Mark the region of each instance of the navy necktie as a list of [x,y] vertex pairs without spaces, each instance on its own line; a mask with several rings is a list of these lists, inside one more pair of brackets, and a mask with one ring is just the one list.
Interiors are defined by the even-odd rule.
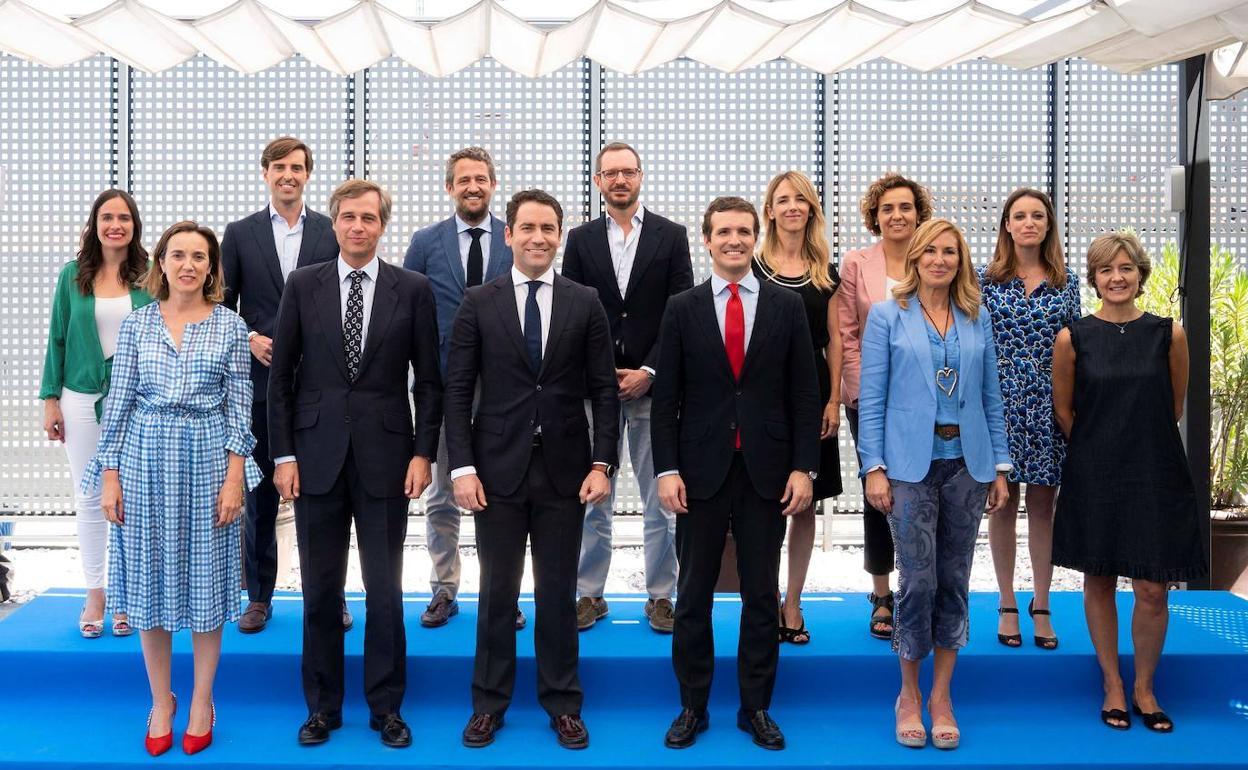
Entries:
[[357,378],[361,361],[362,351],[363,309],[362,282],[366,275],[363,270],[356,270],[348,274],[351,282],[347,300],[343,331],[344,351],[349,378],[352,382]]
[[535,375],[540,373],[542,358],[541,316],[537,300],[537,291],[541,285],[540,281],[532,280],[527,282],[529,292],[525,306],[525,325],[524,334],[531,367]]
[[485,233],[485,229],[473,227],[465,231],[471,236],[471,242],[468,253],[466,279],[466,286],[471,287],[479,285],[483,282],[483,256],[481,242],[481,238]]

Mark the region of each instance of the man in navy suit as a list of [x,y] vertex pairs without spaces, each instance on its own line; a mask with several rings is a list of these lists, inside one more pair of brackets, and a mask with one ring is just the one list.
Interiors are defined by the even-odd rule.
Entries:
[[[594,180],[607,206],[602,217],[569,231],[562,268],[563,276],[596,289],[610,322],[620,404],[620,439],[627,435],[633,469],[643,501],[645,576],[648,600],[643,611],[654,631],[672,633],[675,612],[671,600],[676,585],[675,516],[661,507],[657,496],[650,436],[651,384],[656,372],[659,326],[669,297],[692,287],[692,270],[686,228],[642,207],[638,200],[643,176],[639,154],[630,145],[617,142],[604,146],[596,158]],[[612,553],[612,525],[615,485],[602,503],[587,506],[578,574],[578,628],[584,631],[609,612],[603,595]]]
[[672,655],[683,707],[666,734],[665,744],[673,749],[689,747],[708,724],[707,708],[715,659],[711,619],[713,598],[728,530],[733,531],[742,603],[738,651],[739,710],[736,724],[765,749],[784,749],[784,736],[769,714],[778,657],[778,568],[787,517],[808,507],[819,462],[819,399],[810,331],[801,300],[795,293],[758,279],[750,269],[760,222],[753,206],[739,197],[718,197],[703,215],[702,234],[713,264],[711,279],[671,299],[663,319],[652,415],[654,458],[661,504],[677,514],[676,544],[680,566]]
[[[466,147],[452,154],[446,164],[445,189],[456,207],[452,217],[413,233],[403,266],[428,277],[436,300],[439,332],[439,358],[442,376],[446,376],[451,328],[466,290],[508,273],[513,257],[504,235],[504,223],[491,215],[489,205],[498,184],[491,155],[482,147]],[[457,597],[461,568],[458,550],[460,511],[455,505],[449,473],[445,435],[443,430],[432,484],[426,503],[426,537],[432,564],[431,584],[432,600],[421,617],[421,625],[432,628],[444,625],[458,612]],[[517,627],[522,627],[525,619],[517,610]]]
[[[269,206],[227,226],[221,250],[225,285],[224,305],[238,312],[248,325],[253,391],[252,431],[258,440],[253,457],[265,475],[260,484],[247,495],[244,546],[244,563],[249,603],[239,622],[239,631],[252,634],[264,629],[270,616],[277,569],[277,549],[275,527],[279,498],[272,481],[274,467],[270,458],[266,398],[277,313],[286,282],[293,269],[334,259],[339,249],[329,218],[306,207],[302,196],[313,167],[312,153],[305,143],[287,135],[270,141],[261,154],[263,178],[270,192]],[[343,605],[344,623],[349,628],[351,619]]]

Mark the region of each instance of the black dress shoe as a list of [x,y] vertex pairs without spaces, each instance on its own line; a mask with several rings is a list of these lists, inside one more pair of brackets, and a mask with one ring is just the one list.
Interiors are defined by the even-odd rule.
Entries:
[[379,717],[370,715],[369,728],[380,732],[381,742],[388,747],[405,748],[411,746],[412,738],[410,729],[398,713],[392,713]]
[[737,717],[738,727],[745,732],[750,733],[754,743],[759,746],[769,750],[780,750],[785,748],[785,739],[780,729],[765,710],[748,711],[744,709],[739,709]]
[[563,714],[551,718],[551,727],[556,732],[559,744],[565,748],[572,749],[583,749],[588,747],[589,741],[588,732],[579,714]]
[[701,733],[707,730],[709,726],[709,714],[705,711],[696,711],[692,709],[684,708],[670,726],[664,738],[665,747],[676,749],[682,749],[691,746],[695,743],[697,734]]
[[315,745],[323,743],[329,739],[331,731],[340,728],[342,724],[341,715],[329,715],[322,712],[315,712],[309,716],[301,726],[298,733],[298,741],[300,745]]
[[503,717],[485,713],[477,713],[472,715],[462,734],[462,742],[464,746],[471,748],[481,748],[489,745],[494,742],[494,734],[503,727]]

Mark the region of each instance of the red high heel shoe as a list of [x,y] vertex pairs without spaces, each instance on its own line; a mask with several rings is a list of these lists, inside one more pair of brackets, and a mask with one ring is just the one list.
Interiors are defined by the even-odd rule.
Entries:
[[211,723],[208,732],[202,735],[194,735],[188,732],[184,733],[182,745],[185,753],[189,755],[195,754],[207,748],[212,742],[212,728],[215,727],[215,703],[210,705],[211,711]]
[[[145,747],[148,753],[152,756],[158,756],[170,750],[173,744],[173,738],[172,725],[169,732],[162,736],[154,737],[150,734],[150,727],[155,708],[149,711],[149,716],[147,721],[148,729],[145,739]],[[176,713],[177,705],[176,694],[171,693],[171,697],[173,702],[173,709],[171,715],[171,719]]]

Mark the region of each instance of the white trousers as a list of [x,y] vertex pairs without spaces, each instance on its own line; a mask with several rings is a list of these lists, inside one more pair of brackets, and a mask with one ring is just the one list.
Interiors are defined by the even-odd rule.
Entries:
[[99,394],[83,394],[63,388],[60,401],[64,424],[65,446],[73,484],[80,555],[86,587],[90,589],[104,588],[106,584],[106,560],[109,525],[100,506],[101,490],[98,486],[89,493],[83,494],[79,488],[86,465],[95,454],[100,437],[100,426],[96,421],[95,404]]

